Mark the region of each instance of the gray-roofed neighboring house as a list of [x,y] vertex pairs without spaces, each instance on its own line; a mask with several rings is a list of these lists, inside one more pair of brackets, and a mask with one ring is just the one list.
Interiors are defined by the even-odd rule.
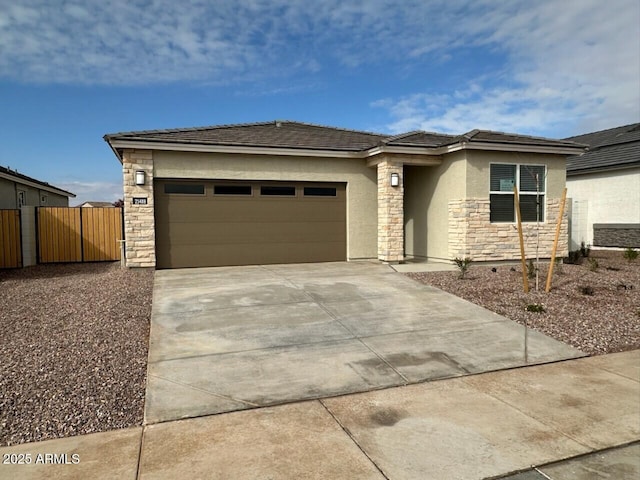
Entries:
[[0,166],[0,209],[15,209],[24,206],[69,206],[69,197],[75,197],[75,194],[54,186],[48,183],[28,176],[6,167]]
[[629,247],[640,248],[640,123],[637,123],[570,137],[565,140],[586,144],[589,148],[584,154],[567,157],[567,183],[568,195],[572,200],[571,227],[571,240],[572,248],[578,248],[582,242],[598,247]]

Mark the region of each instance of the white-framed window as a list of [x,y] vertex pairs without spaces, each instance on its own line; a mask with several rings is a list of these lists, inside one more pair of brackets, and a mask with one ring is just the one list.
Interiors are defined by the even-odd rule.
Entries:
[[[546,182],[546,165],[508,164],[494,163],[490,165],[490,219],[491,223],[508,222],[515,222],[516,218],[513,189],[514,185],[518,187],[520,208],[523,222],[529,222],[544,221]],[[539,197],[537,193],[539,188]]]

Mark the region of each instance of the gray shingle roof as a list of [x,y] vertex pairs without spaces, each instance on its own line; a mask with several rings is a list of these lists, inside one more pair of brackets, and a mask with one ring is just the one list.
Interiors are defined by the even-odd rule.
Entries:
[[479,130],[475,129],[456,138],[456,141],[463,140],[473,143],[479,143],[483,142],[490,143],[497,143],[519,145],[547,146],[558,147],[566,146],[571,147],[580,147],[581,143],[568,140],[559,140],[547,138],[487,130]]
[[109,134],[105,136],[105,140],[138,140],[149,142],[210,144],[216,145],[296,148],[348,151],[363,151],[379,144],[387,135],[288,121],[274,121],[261,123],[215,126],[181,129],[144,131]]
[[569,175],[604,169],[623,168],[640,165],[640,123],[638,123],[571,137],[565,140],[577,141],[588,145],[589,149],[585,154],[568,157],[567,162],[567,171]]
[[437,148],[441,146],[452,145],[463,141],[469,144],[478,143],[497,143],[526,146],[571,147],[581,147],[576,142],[483,130],[474,130],[463,135],[453,135],[419,131],[408,132],[396,136],[289,121],[273,121],[269,122],[180,129],[137,131],[108,134],[103,137],[107,141],[133,141],[166,143],[257,147],[303,148],[310,149],[361,152],[380,145],[393,146]]
[[448,144],[456,138],[456,136],[452,135],[420,131],[414,131],[387,138],[382,142],[386,145],[393,146],[408,146],[431,147],[436,147]]
[[0,166],[0,173],[6,174],[11,176],[18,180],[22,180],[26,181],[56,190],[62,194],[66,196],[75,197],[76,195],[72,193],[62,189],[54,186],[48,183],[28,176],[20,173],[14,170]]

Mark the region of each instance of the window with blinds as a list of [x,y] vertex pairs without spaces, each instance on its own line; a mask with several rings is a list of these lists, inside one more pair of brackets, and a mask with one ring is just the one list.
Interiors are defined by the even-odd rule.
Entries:
[[523,222],[529,222],[544,221],[544,215],[546,175],[546,166],[540,165],[496,164],[490,164],[490,221],[495,223],[502,222],[516,222],[513,187],[518,186],[521,215]]

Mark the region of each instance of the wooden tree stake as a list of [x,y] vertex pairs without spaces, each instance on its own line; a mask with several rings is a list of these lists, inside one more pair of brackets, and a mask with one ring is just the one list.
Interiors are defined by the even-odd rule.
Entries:
[[549,292],[551,288],[552,279],[556,258],[557,249],[561,228],[566,200],[567,190],[565,186],[562,196],[561,200],[558,220],[556,230],[554,242],[552,250],[551,261],[547,277],[545,292]]

